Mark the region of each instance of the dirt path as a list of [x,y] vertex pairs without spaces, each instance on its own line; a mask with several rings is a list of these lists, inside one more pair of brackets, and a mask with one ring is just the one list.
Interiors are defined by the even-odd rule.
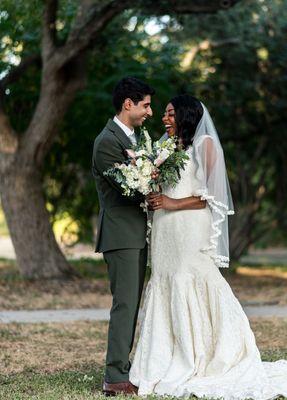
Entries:
[[[37,323],[60,322],[85,321],[105,321],[109,320],[109,309],[68,309],[64,310],[32,310],[10,311],[4,311],[0,312],[0,323]],[[287,306],[283,306],[273,305],[269,306],[245,306],[243,307],[248,317],[272,318],[271,317],[287,318]]]

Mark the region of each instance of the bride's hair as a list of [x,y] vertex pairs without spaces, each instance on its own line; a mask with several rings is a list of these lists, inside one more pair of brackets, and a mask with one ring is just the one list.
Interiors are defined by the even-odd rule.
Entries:
[[176,135],[181,139],[183,147],[186,148],[192,143],[195,132],[198,124],[202,117],[204,111],[202,106],[199,100],[192,96],[187,94],[185,94],[176,96],[169,101],[173,106],[175,110],[175,119],[177,127]]

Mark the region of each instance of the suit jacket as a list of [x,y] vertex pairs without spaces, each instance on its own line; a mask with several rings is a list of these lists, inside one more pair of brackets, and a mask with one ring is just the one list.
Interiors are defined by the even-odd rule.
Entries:
[[108,177],[102,174],[117,162],[122,164],[126,159],[125,150],[132,147],[132,143],[125,133],[114,121],[110,119],[104,129],[95,140],[93,152],[92,169],[93,175],[95,179],[99,200],[100,207],[97,230],[96,248],[96,252],[104,252],[117,249],[132,248],[144,248],[146,244],[146,240],[147,218],[140,205],[143,200],[143,196],[139,195],[132,197],[123,196],[121,186],[112,177]]

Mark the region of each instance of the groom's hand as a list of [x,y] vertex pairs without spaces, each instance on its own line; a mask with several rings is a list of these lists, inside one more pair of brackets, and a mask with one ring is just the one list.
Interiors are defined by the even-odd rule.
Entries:
[[151,179],[156,180],[159,178],[159,171],[160,170],[156,169],[152,171],[151,175]]
[[153,204],[153,200],[155,195],[160,195],[158,194],[160,193],[152,192],[148,194],[145,198],[148,204],[148,210],[150,211],[154,211]]

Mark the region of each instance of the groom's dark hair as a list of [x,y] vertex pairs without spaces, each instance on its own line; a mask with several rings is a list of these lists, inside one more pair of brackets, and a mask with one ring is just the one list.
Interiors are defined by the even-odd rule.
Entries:
[[140,101],[144,99],[145,96],[150,95],[154,95],[155,91],[152,87],[147,84],[136,78],[131,76],[128,76],[121,79],[116,85],[113,92],[113,104],[116,110],[116,112],[120,112],[122,110],[122,106],[126,98],[130,98],[136,105]]

